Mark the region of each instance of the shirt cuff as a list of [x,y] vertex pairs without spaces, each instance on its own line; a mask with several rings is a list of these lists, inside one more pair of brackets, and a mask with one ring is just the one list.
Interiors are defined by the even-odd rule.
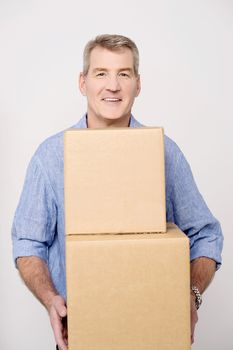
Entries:
[[34,241],[26,239],[19,239],[14,241],[13,248],[13,256],[16,268],[17,266],[16,261],[18,257],[32,256],[36,256],[44,260],[47,265],[48,261],[48,250],[47,245],[37,241]]
[[191,261],[198,258],[203,257],[209,258],[215,261],[216,263],[216,271],[221,267],[222,261],[221,256],[215,252],[213,251],[208,247],[208,249],[204,249],[200,247],[196,247],[196,246],[192,248],[191,247],[190,254],[190,261]]

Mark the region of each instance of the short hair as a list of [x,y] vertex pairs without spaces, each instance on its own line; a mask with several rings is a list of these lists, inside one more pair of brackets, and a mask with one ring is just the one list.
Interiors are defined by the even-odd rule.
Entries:
[[83,75],[87,75],[89,69],[90,63],[90,55],[93,49],[98,46],[104,48],[105,48],[111,51],[117,51],[123,49],[121,48],[126,48],[130,49],[133,55],[134,67],[134,73],[137,77],[138,75],[139,63],[139,54],[138,49],[136,45],[132,40],[127,37],[121,35],[111,34],[102,34],[104,35],[99,35],[94,39],[89,41],[86,45],[84,49],[83,58]]

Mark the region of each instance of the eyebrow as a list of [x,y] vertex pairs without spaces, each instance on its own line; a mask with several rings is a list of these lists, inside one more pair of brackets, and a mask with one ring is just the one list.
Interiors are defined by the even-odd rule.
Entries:
[[[100,71],[104,71],[104,72],[108,71],[108,69],[99,67],[100,68],[95,68],[93,69],[93,73],[99,72]],[[132,73],[133,73],[133,69],[128,67],[124,68],[121,68],[117,70],[120,71],[128,71]]]

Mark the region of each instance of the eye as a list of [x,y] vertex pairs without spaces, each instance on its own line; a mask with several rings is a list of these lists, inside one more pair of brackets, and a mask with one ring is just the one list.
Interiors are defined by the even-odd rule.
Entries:
[[97,77],[101,77],[105,76],[106,73],[104,72],[100,72],[96,74]]
[[121,77],[128,78],[130,77],[129,73],[124,72],[120,72],[119,74]]

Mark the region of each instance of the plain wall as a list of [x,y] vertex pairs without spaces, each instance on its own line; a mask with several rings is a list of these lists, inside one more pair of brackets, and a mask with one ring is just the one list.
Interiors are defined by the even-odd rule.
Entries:
[[46,312],[21,282],[12,260],[10,231],[13,217],[22,187],[27,165],[38,144],[51,135],[74,124],[86,111],[86,102],[77,89],[77,77],[82,68],[82,53],[85,43],[100,33],[117,33],[131,37],[138,45],[140,52],[140,68],[142,83],[142,91],[135,104],[133,112],[136,118],[146,125],[164,126],[166,134],[177,142],[190,163],[198,186],[212,212],[220,220],[225,237],[222,268],[218,271],[213,282],[203,297],[203,304],[199,312],[199,320],[196,330],[194,350],[232,350],[233,298],[233,278],[232,253],[233,249],[232,216],[233,143],[232,130],[233,109],[232,105],[233,57],[233,2],[225,0],[176,0],[129,2],[120,0],[113,2],[102,0],[90,2],[47,0],[30,1],[2,0],[0,4],[0,142],[1,164],[0,179],[1,187],[0,210],[1,214],[0,227],[0,303],[1,312],[0,323],[0,348],[6,350],[22,349],[27,350],[54,349],[54,341]]

